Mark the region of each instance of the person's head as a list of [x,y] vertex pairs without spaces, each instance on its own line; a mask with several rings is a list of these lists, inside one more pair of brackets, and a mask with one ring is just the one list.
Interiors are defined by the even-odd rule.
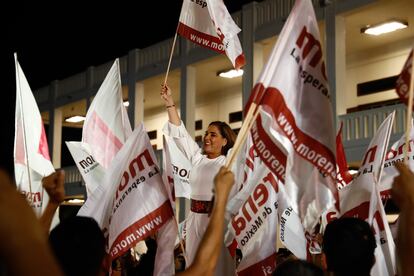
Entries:
[[86,217],[74,216],[63,221],[59,224],[50,232],[49,239],[52,249],[65,275],[98,275],[100,271],[105,255],[105,238],[99,226],[94,219]]
[[276,269],[273,274],[273,276],[323,276],[323,270],[314,264],[301,260],[297,259],[299,260],[291,260],[285,261],[279,265],[277,265]]
[[209,124],[208,128],[205,133],[203,141],[203,148],[204,154],[206,154],[208,158],[215,158],[221,155],[226,155],[229,149],[233,147],[236,137],[235,133],[232,130],[229,125],[224,122],[218,121],[214,121]]
[[326,228],[323,238],[323,251],[326,258],[327,270],[332,272],[336,275],[370,275],[371,269],[375,262],[374,251],[376,247],[376,241],[373,233],[368,223],[362,220],[355,218],[340,218],[329,223]]

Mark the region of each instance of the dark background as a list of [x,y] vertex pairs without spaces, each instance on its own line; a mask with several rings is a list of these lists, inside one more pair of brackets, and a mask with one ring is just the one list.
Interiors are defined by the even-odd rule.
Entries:
[[[114,1],[62,0],[52,2],[34,1],[17,1],[4,1],[0,6],[0,25],[2,30],[0,44],[3,49],[0,63],[2,67],[1,76],[1,126],[3,130],[1,136],[0,165],[12,173],[13,163],[12,155],[13,149],[15,92],[15,78],[13,53],[17,52],[20,64],[33,91],[48,84],[53,80],[65,78],[85,70],[88,66],[101,64],[127,54],[129,50],[136,48],[144,48],[158,42],[174,36],[182,4],[182,0],[136,1],[118,0]],[[241,10],[243,5],[253,1],[249,0],[224,0],[230,13]]]

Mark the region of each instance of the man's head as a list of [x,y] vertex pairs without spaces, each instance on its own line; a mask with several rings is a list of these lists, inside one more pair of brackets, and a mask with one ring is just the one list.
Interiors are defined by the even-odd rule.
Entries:
[[375,262],[374,251],[376,247],[376,243],[374,235],[368,223],[362,220],[355,218],[340,218],[329,223],[326,228],[323,239],[323,250],[326,257],[327,269],[337,275],[370,275],[371,269]]
[[62,268],[66,275],[97,275],[100,271],[105,254],[105,239],[100,228],[93,218],[74,216],[63,221],[52,230],[50,234],[49,239],[52,249]]

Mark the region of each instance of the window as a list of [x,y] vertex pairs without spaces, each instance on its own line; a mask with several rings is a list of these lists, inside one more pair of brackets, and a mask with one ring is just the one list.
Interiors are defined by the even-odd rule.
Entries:
[[396,79],[397,81],[398,76],[392,76],[390,77],[384,78],[371,81],[357,84],[357,96],[363,96],[388,90],[393,89],[395,89]]
[[229,123],[232,123],[242,121],[242,111],[239,111],[235,112],[229,113]]
[[202,130],[203,126],[202,120],[199,120],[195,121],[195,130]]
[[157,138],[157,130],[152,130],[154,131],[148,131],[147,133],[151,141],[152,140]]

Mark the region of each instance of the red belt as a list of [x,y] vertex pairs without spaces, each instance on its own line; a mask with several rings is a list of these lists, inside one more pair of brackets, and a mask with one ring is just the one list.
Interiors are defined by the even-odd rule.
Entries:
[[190,208],[192,212],[205,214],[209,214],[211,211],[213,207],[213,201],[204,201],[191,199],[191,206]]

